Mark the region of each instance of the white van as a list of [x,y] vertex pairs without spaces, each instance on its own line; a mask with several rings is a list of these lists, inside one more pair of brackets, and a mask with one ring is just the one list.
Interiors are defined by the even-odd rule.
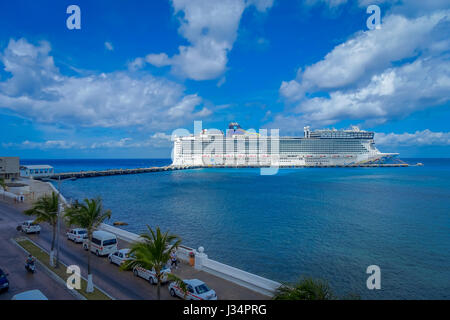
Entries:
[[24,222],[20,225],[21,229],[20,230],[25,233],[29,234],[30,233],[35,233],[39,234],[41,230],[41,228],[39,224],[34,222],[33,220],[29,220]]
[[[104,231],[94,231],[93,233],[91,247],[91,252],[95,253],[97,256],[101,256],[108,255],[118,250],[117,243],[117,239],[115,235],[111,233]],[[89,240],[85,239],[83,243],[83,248],[88,251],[88,244]]]

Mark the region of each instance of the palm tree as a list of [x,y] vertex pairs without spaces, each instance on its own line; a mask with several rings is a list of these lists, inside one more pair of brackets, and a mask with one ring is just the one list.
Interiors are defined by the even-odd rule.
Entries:
[[91,248],[91,244],[93,233],[103,222],[111,217],[111,210],[104,210],[102,206],[102,201],[99,197],[95,199],[86,199],[81,203],[75,203],[71,208],[67,209],[65,215],[69,224],[78,226],[87,230],[88,240],[87,262],[88,276],[88,284],[86,290],[88,293],[94,291],[93,283],[90,265]]
[[[130,257],[133,258],[122,265],[122,270],[129,270],[137,266],[150,270],[154,269],[157,280],[157,297],[160,301],[160,289],[163,275],[162,271],[166,265],[170,258],[170,253],[180,245],[181,240],[178,236],[169,234],[169,232],[162,233],[159,227],[156,228],[156,232],[149,226],[147,224],[148,232],[140,235],[142,241],[137,241],[133,243],[130,252]],[[182,281],[172,274],[171,274],[169,279],[176,281],[183,287]]]
[[319,279],[315,279],[308,277],[302,279],[293,286],[283,285],[278,288],[273,298],[275,300],[329,300],[333,299],[333,294],[327,282]]
[[0,186],[5,190],[6,190],[6,186],[4,178],[0,178]]
[[31,216],[36,216],[34,222],[38,223],[45,222],[49,224],[52,228],[52,239],[50,257],[50,265],[54,267],[54,250],[55,244],[56,230],[58,219],[58,213],[59,197],[53,191],[51,195],[45,195],[37,200],[33,205],[31,209],[25,210],[24,213]]

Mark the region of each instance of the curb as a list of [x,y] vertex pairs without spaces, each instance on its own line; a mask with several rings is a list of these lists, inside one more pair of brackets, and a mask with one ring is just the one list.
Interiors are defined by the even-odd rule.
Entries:
[[[51,277],[56,277],[57,279],[56,280],[61,283],[72,293],[80,296],[81,297],[76,296],[81,300],[87,300],[87,298],[82,295],[75,290],[70,290],[66,287],[66,283],[58,276],[49,269],[39,261],[37,259],[37,261],[44,269],[45,270],[49,272]],[[100,288],[96,285],[94,285],[94,287],[112,300],[116,300],[117,299],[113,297],[102,289]],[[47,250],[46,250],[32,240],[27,237],[22,237],[24,238],[32,243],[40,249],[48,254]],[[19,247],[24,251],[27,252],[24,248],[19,245],[14,239],[11,239],[12,242]],[[87,283],[87,279],[83,276],[80,277],[85,280]],[[60,260],[60,263],[66,266],[67,267],[64,263]]]

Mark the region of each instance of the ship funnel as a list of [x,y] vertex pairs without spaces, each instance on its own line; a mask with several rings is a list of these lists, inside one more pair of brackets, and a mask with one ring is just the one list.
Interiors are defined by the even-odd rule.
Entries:
[[310,138],[310,128],[309,126],[305,126],[304,129],[304,137],[306,138]]

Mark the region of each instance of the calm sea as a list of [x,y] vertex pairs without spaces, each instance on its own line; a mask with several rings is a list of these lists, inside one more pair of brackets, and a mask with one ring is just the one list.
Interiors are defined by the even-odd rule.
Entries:
[[[130,224],[123,229],[135,232],[142,232],[147,224],[180,235],[185,245],[193,247],[203,246],[210,258],[282,282],[291,282],[303,275],[326,279],[338,295],[353,293],[367,299],[450,299],[450,159],[405,159],[410,163],[423,162],[424,167],[394,168],[321,168],[283,169],[275,176],[261,176],[258,169],[203,169],[83,179],[63,182],[62,192],[67,198],[76,199],[100,196],[113,214],[111,221],[124,221]],[[169,159],[123,160],[23,160],[23,164],[51,164],[60,172],[64,171],[159,166],[171,163]],[[377,264],[381,269],[381,290],[371,291],[366,288],[366,267]]]

